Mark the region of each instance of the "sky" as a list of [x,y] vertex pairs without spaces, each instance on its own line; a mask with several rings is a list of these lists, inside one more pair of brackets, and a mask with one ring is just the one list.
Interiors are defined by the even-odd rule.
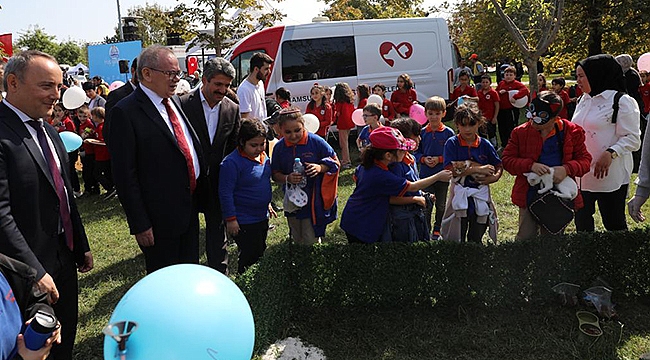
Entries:
[[[48,0],[0,0],[0,34],[13,33],[14,41],[32,26],[36,25],[43,29],[47,34],[56,36],[56,41],[60,42],[70,40],[82,42],[102,42],[104,37],[113,35],[118,21],[117,5],[119,1],[122,16],[126,16],[128,9],[137,6],[146,6],[146,0]],[[312,18],[319,15],[326,7],[325,3],[314,0],[285,0],[279,3],[268,0],[269,4],[287,15],[283,24],[297,24],[311,22]],[[156,3],[165,8],[171,9],[180,3],[184,3],[189,6],[193,5],[193,0],[155,0],[148,3]],[[424,7],[441,4],[444,0],[424,0]]]

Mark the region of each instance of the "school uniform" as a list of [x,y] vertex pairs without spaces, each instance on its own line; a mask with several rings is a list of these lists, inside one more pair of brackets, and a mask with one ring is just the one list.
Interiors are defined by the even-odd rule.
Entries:
[[[496,233],[498,226],[495,207],[491,198],[488,185],[480,185],[470,176],[466,176],[462,184],[460,179],[453,179],[448,202],[443,218],[441,231],[444,239],[455,241],[468,241],[480,243],[483,235],[489,226],[491,238],[496,242]],[[458,135],[451,138],[446,142],[444,154],[444,169],[452,170],[452,161],[463,161],[470,160],[483,165],[492,165],[496,168],[501,167],[501,160],[491,143],[478,135],[473,142],[468,143]],[[465,203],[460,202],[462,196],[467,196]],[[465,205],[464,208],[458,205]]]
[[356,126],[352,120],[352,114],[355,109],[354,105],[352,103],[334,102],[334,111],[337,128],[339,130],[350,130]]
[[410,108],[414,101],[417,101],[417,94],[414,89],[410,89],[404,92],[400,90],[396,90],[392,92],[391,97],[391,101],[395,110],[398,115],[406,115],[408,116]]
[[639,92],[643,101],[644,107],[642,113],[646,117],[650,111],[650,82],[647,83],[639,87]]
[[388,167],[379,162],[375,162],[369,169],[359,165],[355,171],[356,186],[343,211],[340,226],[346,233],[350,242],[359,241],[365,243],[373,243],[383,241],[390,241],[387,231],[389,211],[389,202],[390,196],[402,196],[406,193],[409,183],[404,177],[400,177],[389,171]]
[[[374,130],[369,126],[371,125],[365,125],[359,132],[358,139],[360,140],[362,148],[367,146],[370,145],[370,133]],[[380,128],[383,125],[379,125]]]
[[257,262],[266,249],[266,242],[268,227],[268,206],[272,199],[272,192],[270,180],[271,176],[271,165],[266,153],[262,153],[259,159],[251,158],[240,149],[236,149],[225,157],[220,166],[219,196],[223,218],[226,222],[236,220],[240,228],[239,234],[233,237],[239,248],[238,269],[239,273],[243,273],[247,268]]
[[[297,144],[288,144],[285,138],[279,140],[274,147],[271,165],[272,172],[287,175],[293,172],[294,159],[299,157],[303,164],[309,163],[322,164],[329,167],[327,173],[320,174],[315,177],[307,177],[307,183],[304,189],[308,196],[308,203],[299,210],[292,213],[285,212],[286,217],[300,220],[309,219],[314,231],[315,238],[325,236],[326,225],[334,221],[337,216],[336,191],[339,167],[339,161],[332,147],[321,137],[305,131],[303,137]],[[282,188],[286,189],[286,185]]]
[[561,90],[558,94],[561,98],[563,103],[563,107],[561,111],[559,112],[558,116],[563,119],[567,119],[569,118],[567,105],[571,102],[568,92],[565,90]]
[[[99,194],[98,182],[94,175],[95,171],[95,152],[94,145],[89,143],[84,142],[82,146],[83,146],[84,153],[81,158],[82,162],[82,177],[84,181],[85,192],[91,194]],[[96,139],[96,125],[89,119],[80,124],[79,131],[83,138],[85,133],[86,134],[85,138]]]
[[[429,231],[431,223],[427,223],[427,219],[424,208],[417,204],[399,205],[393,205],[391,204],[389,208],[389,217],[391,240],[395,242],[405,242],[428,241],[430,237]],[[410,182],[414,182],[420,180],[415,159],[413,155],[407,153],[401,162],[397,162],[389,164],[388,168],[394,174],[405,179]],[[414,192],[405,192],[404,197],[422,196],[422,191],[416,191]]]
[[510,102],[510,97],[508,92],[512,90],[519,90],[513,97],[515,99],[519,99],[528,96],[529,92],[526,86],[519,81],[515,80],[509,82],[502,80],[498,85],[496,90],[499,94],[501,90],[505,90],[507,92],[500,96],[500,108],[497,116],[498,128],[501,140],[501,146],[504,147],[507,145],[512,130],[518,125],[520,112],[519,109],[514,107]]
[[394,107],[392,103],[389,99],[384,98],[383,100],[382,107],[382,115],[385,119],[389,121],[394,119],[395,117],[395,111]]
[[488,138],[495,147],[496,145],[496,138],[497,124],[494,124],[491,122],[494,117],[496,109],[495,103],[500,103],[500,97],[497,91],[489,87],[487,92],[484,92],[482,88],[477,94],[479,99],[478,104],[479,109],[487,121],[487,126]]
[[328,128],[332,124],[333,118],[333,110],[331,104],[326,102],[321,106],[317,107],[311,105],[311,103],[307,106],[306,113],[315,115],[319,121],[319,128],[316,134],[322,137],[326,137]]
[[456,87],[452,93],[450,100],[454,101],[463,96],[476,97],[477,97],[477,92],[475,88],[469,85],[468,85],[463,88],[460,86]]
[[358,103],[357,109],[363,109],[368,103],[368,99],[366,98],[359,100],[359,105]]
[[[107,145],[94,145],[95,159],[94,176],[107,192],[111,192],[114,188],[114,184],[112,175],[109,151]],[[96,128],[97,140],[105,142],[104,134],[104,126],[105,122],[99,123]]]

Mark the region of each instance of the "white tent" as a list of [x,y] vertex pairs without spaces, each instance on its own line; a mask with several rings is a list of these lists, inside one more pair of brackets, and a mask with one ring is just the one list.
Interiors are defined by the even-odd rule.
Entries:
[[70,67],[67,72],[68,75],[75,75],[77,74],[79,69],[82,69],[84,73],[84,74],[88,74],[89,68],[85,65],[82,63],[77,63],[79,64]]

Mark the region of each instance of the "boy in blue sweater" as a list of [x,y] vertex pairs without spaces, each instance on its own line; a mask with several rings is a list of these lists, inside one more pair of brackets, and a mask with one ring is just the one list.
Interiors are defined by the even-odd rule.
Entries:
[[[425,104],[425,108],[428,124],[421,132],[421,142],[415,154],[416,161],[420,166],[420,178],[425,178],[438,173],[443,170],[443,161],[444,145],[447,140],[455,135],[454,131],[450,128],[444,125],[442,121],[446,114],[446,101],[437,95],[428,99]],[[438,181],[424,190],[435,195],[435,220],[431,237],[434,240],[440,240],[440,230],[442,219],[445,209],[449,182]],[[427,222],[430,226],[433,209],[428,207],[426,210]]]
[[269,159],[265,152],[266,136],[266,131],[261,121],[254,119],[243,119],[241,125],[238,136],[238,148],[225,157],[220,166],[219,196],[227,233],[234,238],[239,250],[238,263],[238,273],[243,273],[247,268],[256,263],[263,254],[266,248],[266,243],[269,213],[276,217],[275,213],[269,205],[272,198],[271,181],[271,167]]

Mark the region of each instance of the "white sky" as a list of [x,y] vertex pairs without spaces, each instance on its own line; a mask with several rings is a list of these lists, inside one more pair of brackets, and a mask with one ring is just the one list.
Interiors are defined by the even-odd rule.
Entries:
[[[0,34],[13,33],[14,41],[18,38],[19,34],[27,30],[33,25],[37,25],[50,35],[55,35],[58,42],[69,40],[84,42],[101,42],[105,36],[112,36],[118,20],[117,5],[119,1],[122,17],[127,14],[128,9],[138,5],[143,6],[147,4],[145,0],[54,0],[0,0]],[[269,1],[271,5],[287,15],[284,24],[295,24],[311,22],[312,17],[319,15],[326,7],[325,3],[314,0],[285,0],[280,3]],[[180,3],[184,3],[189,6],[193,6],[193,0],[155,0],[148,3],[156,3],[165,8],[171,9]],[[424,6],[439,5],[444,0],[424,0]]]

